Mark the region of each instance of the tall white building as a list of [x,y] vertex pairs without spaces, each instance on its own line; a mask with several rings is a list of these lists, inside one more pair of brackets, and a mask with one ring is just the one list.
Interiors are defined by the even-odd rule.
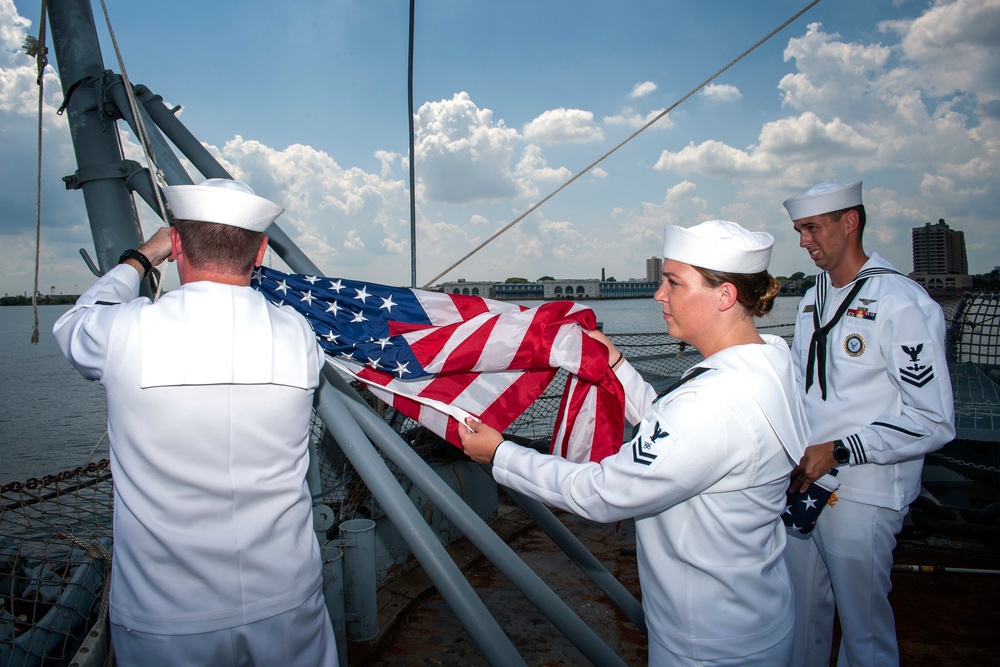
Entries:
[[645,261],[646,269],[646,281],[658,283],[662,280],[662,257],[651,257]]

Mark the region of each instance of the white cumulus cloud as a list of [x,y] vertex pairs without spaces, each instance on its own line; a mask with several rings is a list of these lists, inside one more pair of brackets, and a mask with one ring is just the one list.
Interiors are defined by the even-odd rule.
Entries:
[[727,84],[710,84],[702,90],[700,94],[706,98],[713,101],[726,102],[734,101],[740,99],[742,95],[738,87]]
[[655,91],[657,87],[655,83],[651,81],[644,81],[646,82],[636,83],[629,95],[629,97],[633,99],[643,97]]
[[592,112],[579,109],[558,108],[546,111],[528,123],[524,129],[524,135],[526,139],[543,143],[587,143],[603,140],[603,130],[594,124],[594,116]]

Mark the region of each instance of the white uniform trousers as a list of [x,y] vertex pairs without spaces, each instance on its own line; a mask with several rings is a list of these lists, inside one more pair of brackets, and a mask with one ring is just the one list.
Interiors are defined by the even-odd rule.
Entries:
[[133,630],[111,623],[111,636],[116,664],[120,667],[254,667],[338,667],[336,640],[320,586],[313,595],[297,608],[253,623],[213,632],[183,635],[160,635]]
[[830,662],[835,608],[838,613],[842,631],[838,667],[887,667],[900,664],[893,613],[888,600],[895,536],[901,529],[906,510],[900,511],[838,499],[836,504],[824,509],[811,536],[788,535],[785,558],[794,588],[796,612],[795,619],[793,665],[805,667],[828,667]]
[[678,655],[669,651],[650,636],[648,643],[648,667],[784,667],[795,664],[791,662],[794,630],[777,644],[765,650],[752,655],[731,658],[710,660],[701,660]]

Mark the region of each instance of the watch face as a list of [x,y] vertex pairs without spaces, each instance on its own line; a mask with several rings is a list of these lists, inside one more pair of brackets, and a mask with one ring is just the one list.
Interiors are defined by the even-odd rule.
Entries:
[[842,445],[835,445],[833,453],[835,459],[840,463],[847,463],[850,457],[850,453],[846,446]]

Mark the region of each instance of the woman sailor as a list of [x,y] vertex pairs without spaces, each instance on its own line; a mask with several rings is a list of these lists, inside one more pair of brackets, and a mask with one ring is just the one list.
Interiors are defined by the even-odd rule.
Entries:
[[667,226],[664,238],[663,283],[653,298],[661,304],[669,335],[695,347],[705,358],[659,397],[602,333],[590,332],[609,349],[609,360],[625,390],[627,420],[638,425],[633,439],[601,463],[575,463],[506,442],[498,431],[473,419],[461,430],[464,449],[476,462],[492,462],[495,481],[532,497],[602,523],[635,517],[639,573],[649,637],[649,665],[785,665],[791,661],[792,588],[782,557],[786,531],[780,520],[793,461],[798,461],[809,434],[795,387],[789,349],[781,338],[758,334],[753,318],[769,312],[779,287],[767,271],[773,240],[769,234],[749,231],[732,222],[715,220],[687,228]]

